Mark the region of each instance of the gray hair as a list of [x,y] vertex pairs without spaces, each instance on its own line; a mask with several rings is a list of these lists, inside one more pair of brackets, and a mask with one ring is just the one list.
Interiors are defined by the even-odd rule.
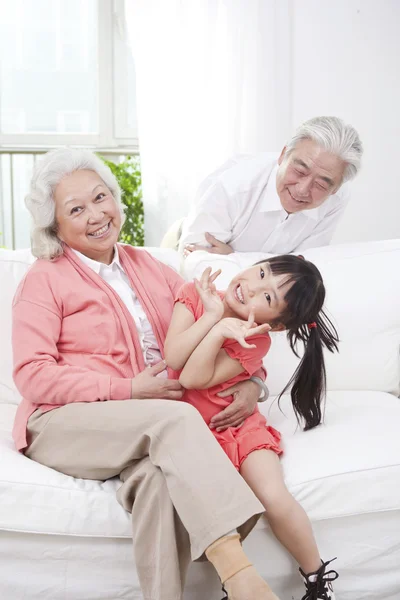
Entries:
[[32,216],[33,222],[31,233],[31,249],[34,256],[38,258],[55,259],[63,253],[62,244],[57,234],[57,225],[55,217],[55,204],[53,195],[56,187],[64,177],[78,170],[91,170],[98,174],[110,191],[121,213],[123,223],[125,217],[121,200],[121,190],[115,177],[107,165],[91,151],[83,149],[61,148],[46,153],[42,159],[35,166],[31,181],[29,194],[25,197],[25,203]]
[[307,139],[313,140],[326,151],[337,156],[346,163],[342,183],[353,179],[357,174],[361,166],[361,160],[363,152],[363,148],[362,143],[357,132],[352,126],[347,124],[339,118],[330,116],[323,116],[313,118],[303,123],[296,131],[294,135],[286,146],[288,155],[300,141]]

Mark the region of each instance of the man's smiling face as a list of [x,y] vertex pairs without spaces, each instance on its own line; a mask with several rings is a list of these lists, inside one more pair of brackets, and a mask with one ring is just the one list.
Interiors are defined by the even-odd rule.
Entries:
[[316,142],[307,139],[301,141],[288,153],[284,147],[278,162],[279,166],[276,185],[282,206],[289,214],[318,207],[331,195],[335,193],[341,185],[346,163],[337,156],[322,149]]

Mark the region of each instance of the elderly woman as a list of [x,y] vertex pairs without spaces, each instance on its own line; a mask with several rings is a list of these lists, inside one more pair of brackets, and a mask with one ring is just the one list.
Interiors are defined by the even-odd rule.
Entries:
[[93,153],[83,150],[60,149],[47,154],[35,170],[26,203],[33,217],[32,252],[38,258],[17,290],[13,308],[14,379],[23,399],[17,412],[13,433],[17,448],[30,458],[70,476],[103,480],[119,475],[123,483],[118,491],[118,500],[133,516],[136,566],[145,600],[177,600],[181,598],[185,575],[190,558],[197,559],[205,553],[223,582],[230,600],[271,600],[276,598],[248,560],[241,547],[236,529],[250,530],[248,520],[264,511],[263,507],[234,468],[195,409],[182,401],[182,388],[163,360],[163,347],[177,292],[182,283],[179,275],[144,251],[117,243],[122,221],[119,186],[110,171]]

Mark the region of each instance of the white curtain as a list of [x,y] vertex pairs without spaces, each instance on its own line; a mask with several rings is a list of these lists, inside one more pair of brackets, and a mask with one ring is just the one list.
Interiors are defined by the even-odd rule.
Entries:
[[291,131],[290,81],[291,59],[290,38],[290,0],[125,0],[127,29],[136,67],[137,103],[140,150],[142,165],[146,245],[158,245],[167,229],[177,219],[186,215],[199,183],[207,174],[234,154],[280,150]]

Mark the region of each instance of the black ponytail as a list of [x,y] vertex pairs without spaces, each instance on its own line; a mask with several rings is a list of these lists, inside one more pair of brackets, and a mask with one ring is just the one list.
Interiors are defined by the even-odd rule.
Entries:
[[325,289],[320,271],[313,264],[303,258],[292,255],[282,255],[261,262],[267,263],[271,269],[273,275],[287,275],[285,282],[291,284],[285,296],[286,308],[277,321],[285,325],[290,346],[293,352],[299,357],[297,349],[298,342],[302,342],[305,350],[301,361],[292,377],[281,393],[279,399],[291,386],[291,395],[292,403],[297,419],[305,422],[305,431],[320,424],[322,419],[321,404],[326,390],[326,374],[323,350],[324,347],[333,352],[338,350],[338,334],[333,324],[322,309],[325,298]]
[[291,397],[294,410],[298,420],[303,419],[305,423],[304,431],[310,429],[320,424],[322,419],[321,404],[326,390],[326,375],[323,346],[332,352],[338,349],[338,334],[332,323],[322,310],[315,320],[316,327],[301,326],[296,330],[288,330],[288,336],[289,342],[293,352],[298,356],[297,343],[300,339],[304,344],[305,350],[301,361],[292,377],[279,398],[291,387]]

